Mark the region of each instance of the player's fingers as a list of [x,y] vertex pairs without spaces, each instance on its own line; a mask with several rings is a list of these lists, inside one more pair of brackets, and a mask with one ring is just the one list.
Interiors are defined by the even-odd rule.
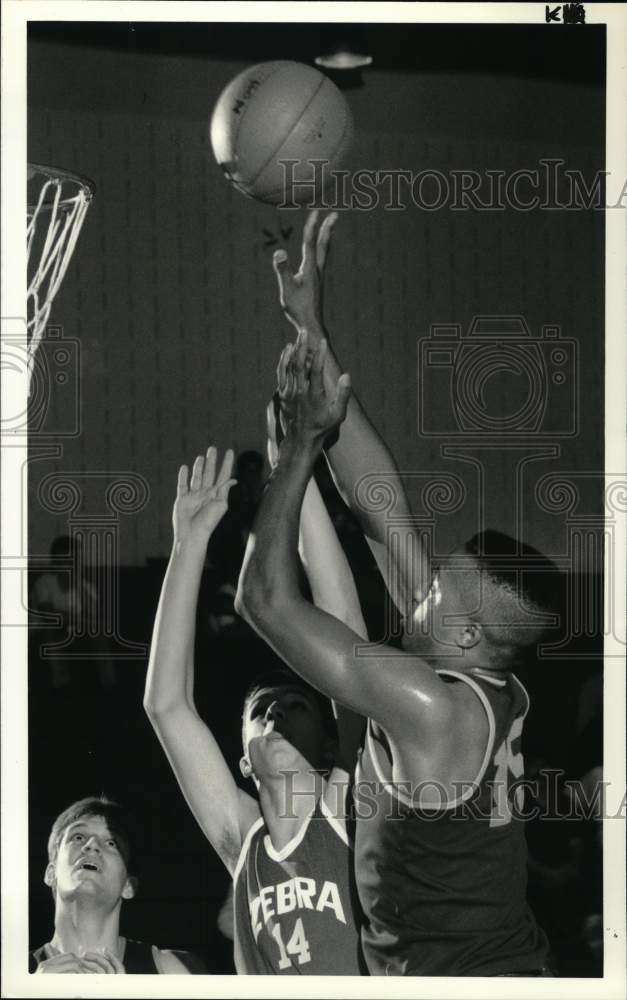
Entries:
[[307,368],[308,344],[306,331],[302,330],[299,334],[296,344],[296,349],[293,354],[293,358],[292,365],[298,391],[305,391],[307,380]]
[[343,373],[340,377],[337,384],[337,395],[334,403],[334,407],[336,414],[340,421],[343,421],[345,418],[350,397],[352,391],[350,373]]
[[237,479],[232,478],[218,485],[216,495],[219,500],[227,501],[228,497],[231,487],[237,483]]
[[214,484],[217,453],[215,446],[211,446],[207,449],[202,476],[202,484],[203,488],[209,488]]
[[315,237],[319,215],[319,211],[316,208],[309,213],[303,229],[302,258],[300,272],[310,271],[315,266],[316,261]]
[[80,959],[73,953],[67,952],[53,957],[42,962],[38,967],[37,972],[42,973],[51,973],[58,974],[73,973],[75,974],[81,971]]
[[279,447],[284,437],[285,432],[282,419],[281,400],[278,394],[275,394],[272,401],[274,409],[274,424],[275,440],[278,448]]
[[326,260],[331,237],[332,230],[338,218],[338,212],[333,212],[325,217],[320,227],[316,244],[316,264],[319,271],[323,271]]
[[278,461],[278,447],[276,443],[272,438],[268,438],[267,443],[267,450],[268,460],[271,467],[273,470],[275,468]]
[[115,973],[120,974],[125,974],[126,972],[125,968],[121,960],[108,949],[103,947],[102,952],[106,958],[110,961],[114,969]]
[[[234,454],[232,449],[226,449],[216,481],[216,485],[221,486],[231,479],[231,475],[234,461]],[[233,484],[236,480],[232,480]]]
[[287,377],[287,373],[290,357],[294,347],[294,346],[291,342],[286,345],[281,354],[277,367],[277,385],[279,392],[284,390]]
[[194,463],[190,480],[190,490],[194,491],[199,489],[202,483],[202,476],[204,464],[204,456],[197,456]]
[[177,483],[177,496],[185,495],[188,491],[188,475],[189,471],[187,465],[182,465],[179,469]]
[[81,965],[85,966],[87,970],[97,974],[111,974],[115,973],[115,969],[112,963],[103,953],[88,951],[81,955],[79,958]]
[[314,392],[321,392],[323,388],[323,374],[327,351],[327,341],[323,337],[317,350],[313,353],[309,377],[311,387]]
[[289,260],[287,252],[283,249],[280,249],[274,252],[272,260],[274,270],[280,283],[281,284],[285,278],[291,275],[289,264]]
[[277,433],[279,425],[279,418],[281,399],[279,392],[275,392],[267,407],[266,414],[266,423],[268,439],[273,442],[277,443]]

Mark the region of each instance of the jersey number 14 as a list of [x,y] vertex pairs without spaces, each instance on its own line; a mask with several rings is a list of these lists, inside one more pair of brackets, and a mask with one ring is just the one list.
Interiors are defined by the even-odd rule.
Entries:
[[293,932],[286,946],[283,942],[280,925],[276,923],[272,930],[272,934],[278,945],[280,953],[279,969],[284,970],[290,967],[293,963],[290,956],[294,956],[298,958],[298,964],[303,965],[311,960],[311,956],[307,939],[305,933],[302,918],[297,918]]

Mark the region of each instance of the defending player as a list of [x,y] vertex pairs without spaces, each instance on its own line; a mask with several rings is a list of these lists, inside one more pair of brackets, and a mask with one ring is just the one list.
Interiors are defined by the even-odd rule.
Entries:
[[[239,974],[360,974],[362,963],[352,881],[353,863],[344,821],[347,770],[332,764],[338,748],[326,729],[319,697],[296,677],[285,672],[262,679],[249,690],[244,703],[242,775],[254,780],[259,800],[239,789],[208,727],[198,715],[193,698],[193,661],[195,614],[200,580],[210,533],[225,512],[233,457],[229,451],[216,478],[214,448],[205,457],[196,459],[189,484],[187,466],[180,470],[174,517],[174,544],[157,614],[144,704],[194,816],[234,879],[235,963]],[[350,617],[350,588],[346,585],[336,593],[323,580],[320,590],[330,596],[338,613],[359,626],[359,620]]]
[[[238,606],[275,650],[315,687],[370,719],[356,787],[361,803],[357,826],[356,872],[366,923],[362,939],[371,974],[480,975],[543,974],[548,946],[525,903],[526,851],[523,827],[510,806],[513,781],[522,776],[521,735],[528,696],[511,671],[521,651],[541,638],[547,586],[519,594],[510,575],[501,573],[502,559],[489,559],[481,547],[495,535],[478,536],[445,567],[433,573],[414,533],[403,486],[391,455],[370,424],[323,337],[319,307],[320,281],[333,218],[327,217],[316,240],[316,213],[306,223],[302,269],[294,276],[288,272],[284,256],[275,259],[283,305],[299,332],[296,350],[283,355],[284,397],[289,427],[276,470],[261,505],[240,583]],[[385,646],[365,657],[355,654],[360,640],[346,626],[302,601],[295,585],[295,545],[300,503],[313,466],[328,439],[328,461],[346,498],[358,516],[394,598],[405,614],[403,653]],[[394,522],[404,534],[396,551],[387,553],[385,514],[361,509],[354,494],[361,477],[375,472],[391,485],[396,497]],[[536,553],[534,558],[552,579],[555,568]]]
[[70,805],[54,822],[48,843],[49,862],[45,873],[45,882],[51,888],[55,901],[55,928],[52,940],[30,954],[30,971],[39,974],[85,973],[90,974],[185,974],[206,971],[199,959],[190,953],[160,949],[153,945],[126,939],[118,934],[122,901],[134,898],[138,880],[130,875],[130,838],[122,807],[104,798],[87,798]]

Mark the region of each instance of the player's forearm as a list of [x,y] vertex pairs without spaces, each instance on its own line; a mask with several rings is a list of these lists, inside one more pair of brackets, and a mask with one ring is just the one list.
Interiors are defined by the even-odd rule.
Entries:
[[305,569],[315,605],[338,618],[366,639],[366,631],[355,583],[351,569],[314,477],[308,483],[301,511],[299,546],[301,559]]
[[[301,511],[300,526],[300,554],[307,576],[315,605],[322,610],[334,616],[366,640],[367,632],[352,571],[313,475],[307,487]],[[333,710],[337,725],[338,741],[338,751],[336,763],[350,773],[354,767],[365,724],[363,717],[333,700]]]
[[321,450],[321,442],[300,440],[288,434],[280,446],[278,462],[271,476],[255,520],[239,581],[236,609],[256,627],[260,627],[263,617],[276,605],[291,598],[300,598],[298,575],[298,542],[300,513],[304,495],[317,457]]
[[149,715],[153,716],[184,703],[193,704],[193,657],[197,603],[205,556],[205,548],[188,539],[174,544],[163,585],[155,622],[144,699],[144,706]]

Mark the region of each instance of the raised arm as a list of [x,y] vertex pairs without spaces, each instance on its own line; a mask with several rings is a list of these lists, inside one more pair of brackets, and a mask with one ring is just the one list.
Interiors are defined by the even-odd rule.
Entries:
[[328,393],[323,382],[325,341],[312,359],[310,377],[305,377],[302,345],[295,368],[294,389],[287,433],[280,447],[278,461],[259,509],[240,577],[236,607],[295,672],[332,699],[382,724],[390,734],[420,733],[426,742],[433,737],[433,726],[442,727],[447,706],[443,681],[421,660],[405,655],[392,657],[356,656],[356,647],[364,644],[361,636],[338,619],[305,600],[299,591],[297,554],[300,512],[307,485],[326,436],[339,425],[345,414],[351,387],[346,375],[340,378],[332,394]]
[[[334,479],[345,501],[358,519],[392,597],[398,608],[405,614],[413,597],[424,598],[430,584],[428,558],[411,523],[411,513],[402,479],[392,454],[368,417],[354,391],[349,401],[347,414],[339,434],[325,451]],[[332,229],[337,219],[337,213],[330,213],[319,226],[319,212],[310,212],[304,228],[301,266],[295,275],[291,272],[285,251],[276,251],[273,261],[278,280],[280,300],[285,313],[300,335],[305,331],[310,345],[317,348],[323,338],[330,342],[323,323],[322,298],[324,271]],[[371,483],[373,475],[391,489],[394,497],[395,545],[388,547],[386,512],[368,509],[359,501],[360,484]],[[325,383],[330,390],[337,382],[342,370],[332,348],[328,345],[325,369]]]
[[208,540],[226,510],[233,459],[232,451],[227,452],[216,477],[216,448],[210,448],[205,458],[198,456],[189,478],[187,466],[180,467],[173,517],[174,540],[156,617],[144,698],[144,707],[163,747],[190,808],[201,828],[230,871],[235,867],[245,832],[258,814],[256,802],[238,787],[210,730],[198,714],[194,701],[194,647],[196,608]]
[[[299,554],[307,576],[315,605],[343,622],[366,642],[368,637],[352,572],[313,475],[307,486],[301,510],[299,534]],[[353,772],[365,725],[365,718],[333,700],[332,704],[338,732],[338,765],[349,774]],[[278,458],[277,431],[277,414],[274,401],[269,404],[267,414],[268,438],[268,453],[271,466],[275,468]],[[279,426],[279,440],[283,437]]]

